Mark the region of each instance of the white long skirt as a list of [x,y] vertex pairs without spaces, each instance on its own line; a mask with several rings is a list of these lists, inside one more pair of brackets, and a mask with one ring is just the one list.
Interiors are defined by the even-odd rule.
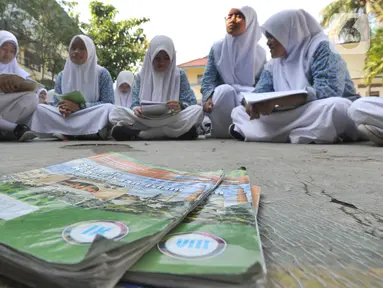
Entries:
[[32,116],[35,111],[37,106],[36,93],[32,92],[17,92],[19,93],[0,94],[0,119],[4,119],[10,122],[18,124],[24,124],[28,125]]
[[383,134],[383,98],[377,97],[363,97],[353,102],[351,106],[348,110],[348,114],[351,119],[355,122],[357,126],[361,125],[361,124],[374,126],[377,130]]
[[239,90],[227,84],[223,84],[215,88],[214,93],[212,97],[212,101],[214,106],[212,112],[206,114],[210,118],[211,124],[211,138],[229,138],[228,129],[232,122],[231,116],[232,110],[236,107],[240,105],[242,98]]
[[117,124],[141,131],[139,137],[146,140],[164,138],[176,138],[186,133],[193,127],[202,123],[204,116],[202,107],[198,105],[192,105],[183,110],[178,114],[162,120],[151,120],[139,118],[135,115],[133,110],[122,107],[117,107],[110,115],[110,122],[115,125]]
[[59,113],[58,107],[56,107],[44,104],[39,104],[31,120],[31,130],[38,133],[45,134],[51,134],[58,133],[63,135],[74,136],[96,134],[102,129],[110,125],[109,119],[109,115],[116,107],[112,104],[107,103],[87,108],[76,112],[65,118]]
[[262,116],[258,119],[250,120],[243,106],[235,108],[232,113],[233,124],[235,124],[235,130],[244,136],[246,141],[269,142],[277,142],[284,143],[289,142],[297,144],[306,144],[311,143],[326,144],[339,142],[339,138],[351,140],[356,140],[359,134],[353,121],[348,117],[347,111],[353,102],[345,98],[335,97],[325,99],[317,100],[292,110],[281,112],[276,112],[266,116]]

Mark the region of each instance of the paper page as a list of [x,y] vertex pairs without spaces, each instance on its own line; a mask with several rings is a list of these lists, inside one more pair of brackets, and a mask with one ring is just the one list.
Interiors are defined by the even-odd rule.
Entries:
[[143,100],[139,103],[142,105],[166,105],[166,102],[159,102],[149,101]]
[[0,219],[5,220],[11,220],[28,214],[38,210],[39,208],[28,204],[24,202],[15,199],[6,195],[2,194],[0,194]]
[[306,90],[292,90],[290,91],[280,91],[276,92],[260,93],[255,93],[243,92],[241,93],[245,99],[247,103],[252,104],[258,103],[270,100],[279,98],[284,97],[300,94],[304,94],[308,95]]

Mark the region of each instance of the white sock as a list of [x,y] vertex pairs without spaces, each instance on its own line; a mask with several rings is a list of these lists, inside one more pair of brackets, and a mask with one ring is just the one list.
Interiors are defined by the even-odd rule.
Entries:
[[17,126],[17,124],[10,122],[4,119],[0,119],[0,131],[9,132],[13,132],[14,130]]

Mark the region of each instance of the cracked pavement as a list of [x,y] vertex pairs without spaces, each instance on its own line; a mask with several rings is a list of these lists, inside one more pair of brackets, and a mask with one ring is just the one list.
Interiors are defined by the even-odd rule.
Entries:
[[[30,143],[2,143],[0,173],[5,174],[24,171],[47,166],[110,151],[125,153],[132,157],[151,164],[185,171],[230,170],[243,166],[247,167],[251,182],[261,187],[261,199],[258,219],[268,272],[268,287],[383,287],[383,148],[375,147],[369,143],[360,143],[349,145],[303,145],[244,143],[231,140],[200,140],[196,141],[172,142],[167,141],[151,142],[67,142],[45,141]],[[21,286],[0,278],[0,287],[14,288]],[[87,144],[100,144],[94,147]]]

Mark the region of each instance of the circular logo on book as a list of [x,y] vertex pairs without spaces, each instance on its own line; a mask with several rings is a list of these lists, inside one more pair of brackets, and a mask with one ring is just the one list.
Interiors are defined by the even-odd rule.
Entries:
[[204,232],[195,231],[193,232],[178,233],[169,235],[163,239],[157,245],[159,250],[164,254],[170,257],[185,260],[197,260],[215,257],[220,254],[225,250],[227,245],[225,241],[221,238],[211,234]]
[[108,239],[117,241],[121,239],[126,236],[129,232],[128,227],[123,223],[117,221],[103,220],[93,220],[89,221],[79,222],[65,228],[62,234],[63,239],[69,243],[75,245],[84,245],[89,244],[93,242],[97,235],[100,235]]

